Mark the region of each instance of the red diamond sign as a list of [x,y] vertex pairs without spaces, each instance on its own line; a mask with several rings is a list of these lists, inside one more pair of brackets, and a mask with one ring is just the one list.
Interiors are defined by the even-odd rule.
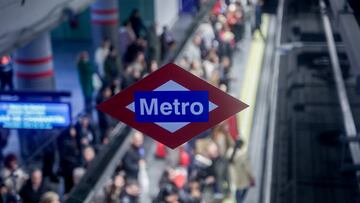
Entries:
[[131,86],[125,89],[108,100],[96,106],[100,111],[104,112],[138,130],[169,147],[173,149],[189,140],[204,131],[246,108],[247,105],[222,91],[178,66],[174,64],[168,64]]

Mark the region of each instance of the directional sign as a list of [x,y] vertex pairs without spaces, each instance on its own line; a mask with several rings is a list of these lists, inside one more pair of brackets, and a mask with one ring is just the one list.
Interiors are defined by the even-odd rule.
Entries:
[[131,86],[122,91],[106,101],[97,106],[98,109],[127,124],[171,148],[175,148],[180,145],[188,141],[200,133],[210,128],[247,107],[247,105],[222,91],[178,66],[174,64],[168,64]]

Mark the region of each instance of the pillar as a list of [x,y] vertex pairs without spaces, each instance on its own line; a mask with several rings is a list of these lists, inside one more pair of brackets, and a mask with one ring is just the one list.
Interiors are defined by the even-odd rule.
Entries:
[[47,32],[40,35],[39,37],[32,41],[24,47],[16,50],[15,55],[15,84],[17,90],[53,90],[55,87],[54,81],[53,62],[51,43],[50,36]]
[[118,10],[118,0],[98,0],[91,4],[91,13],[92,33],[94,46],[97,47],[101,44],[102,40],[106,38],[110,39],[110,40],[115,47],[118,47],[118,27],[119,23]]
[[[14,61],[15,65],[14,68],[15,84],[16,90],[27,91],[53,91],[55,87],[52,50],[50,36],[49,32],[44,32],[25,46],[16,50],[14,54]],[[54,156],[51,150],[52,144],[46,148],[46,155],[43,153],[33,156],[34,151],[44,144],[51,136],[55,136],[53,131],[45,131],[26,129],[18,130],[20,149],[23,160],[31,159],[30,167],[37,167],[42,168],[42,161],[45,157]],[[45,177],[50,174],[44,174]]]

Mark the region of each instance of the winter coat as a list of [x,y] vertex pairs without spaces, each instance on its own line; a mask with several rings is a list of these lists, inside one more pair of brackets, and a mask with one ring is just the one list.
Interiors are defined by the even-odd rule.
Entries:
[[138,179],[139,169],[140,169],[139,162],[141,159],[142,158],[140,153],[139,149],[133,146],[131,146],[123,158],[122,163],[123,168],[126,174],[126,177],[133,180],[137,180]]
[[94,89],[93,86],[92,78],[93,72],[94,74],[93,68],[89,61],[79,61],[77,65],[78,69],[79,78],[82,91],[84,95],[84,96],[88,98],[92,96],[93,90]]

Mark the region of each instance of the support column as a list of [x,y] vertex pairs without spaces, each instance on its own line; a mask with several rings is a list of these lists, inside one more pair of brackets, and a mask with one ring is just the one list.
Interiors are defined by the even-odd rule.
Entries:
[[108,38],[112,43],[116,47],[118,47],[118,26],[119,22],[118,11],[118,0],[96,0],[91,6],[91,14],[92,30],[93,42],[95,47],[98,47],[101,43],[103,39]]
[[54,81],[53,62],[51,43],[49,33],[46,32],[28,44],[24,47],[19,49],[15,52],[15,81],[16,89],[21,90],[53,90],[55,87]]

